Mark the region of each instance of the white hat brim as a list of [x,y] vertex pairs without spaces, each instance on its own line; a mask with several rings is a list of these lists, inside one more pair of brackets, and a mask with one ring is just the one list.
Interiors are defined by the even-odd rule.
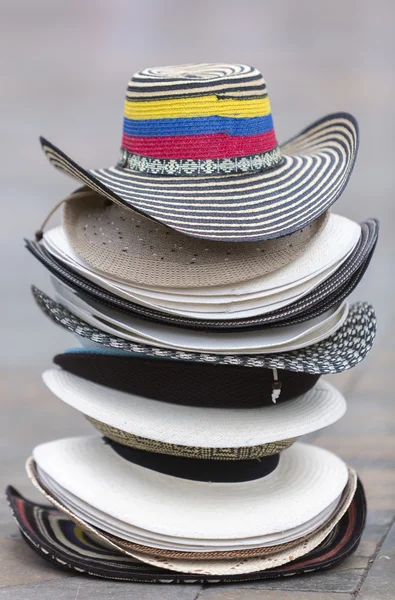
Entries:
[[306,394],[279,404],[254,408],[213,408],[186,406],[161,402],[108,388],[60,369],[51,369],[43,373],[44,383],[57,397],[85,415],[103,423],[134,435],[171,444],[207,448],[248,447],[302,436],[330,425],[342,417],[346,411],[346,402],[342,394],[328,382],[321,380]]
[[320,448],[298,443],[281,453],[277,468],[267,476],[257,480],[235,483],[207,483],[178,478],[148,469],[124,460],[98,436],[63,439],[39,445],[34,449],[33,456],[38,466],[62,487],[93,507],[115,518],[145,530],[171,536],[210,539],[235,539],[269,534],[295,527],[308,521],[323,511],[343,492],[348,480],[348,469],[344,462],[333,454]]

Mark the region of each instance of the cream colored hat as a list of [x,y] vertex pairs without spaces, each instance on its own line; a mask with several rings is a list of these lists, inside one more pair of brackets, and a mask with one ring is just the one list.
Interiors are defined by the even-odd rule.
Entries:
[[[341,496],[348,479],[347,467],[338,457],[323,449],[299,443],[281,453],[277,467],[267,476],[249,481],[224,483],[211,483],[175,477],[125,460],[97,435],[59,440],[39,445],[34,449],[33,456],[39,468],[61,487],[92,507],[132,528],[156,535],[179,539],[207,540],[218,541],[250,540],[294,528],[314,518]],[[159,497],[161,508],[158,512]]]
[[220,354],[261,354],[296,350],[314,344],[331,336],[345,323],[349,310],[348,303],[344,302],[309,320],[292,325],[275,328],[270,328],[241,332],[228,331],[222,332],[212,331],[206,332],[153,322],[110,308],[76,292],[71,288],[52,277],[52,282],[56,291],[56,299],[75,315],[91,325],[108,333],[136,343],[151,344],[156,347],[195,352],[214,352]]
[[[259,558],[248,558],[245,553],[243,560],[238,559],[226,560],[202,560],[203,556],[199,558],[186,560],[174,558],[156,556],[147,554],[147,548],[144,548],[144,552],[138,552],[135,545],[125,542],[111,534],[107,533],[106,524],[102,523],[99,529],[87,519],[76,515],[75,507],[70,507],[70,502],[73,497],[76,502],[77,511],[81,514],[88,508],[89,502],[83,501],[70,490],[70,485],[66,488],[59,484],[59,475],[56,482],[43,467],[39,465],[43,463],[37,459],[37,464],[41,475],[38,478],[35,466],[34,461],[30,460],[27,466],[28,473],[36,487],[58,508],[63,511],[89,531],[98,534],[100,538],[119,550],[150,564],[160,564],[164,567],[173,570],[178,570],[181,568],[187,572],[197,572],[197,569],[201,569],[201,573],[209,573],[224,574],[233,572],[238,573],[246,573],[264,569],[283,564],[305,554],[322,542],[345,512],[351,501],[355,491],[356,481],[355,473],[351,472],[349,477],[345,468],[346,474],[345,478],[341,477],[344,485],[338,496],[333,501],[336,505],[332,512],[332,516],[321,521],[321,525],[316,525],[320,522],[318,516],[328,514],[327,510],[331,503],[328,499],[325,503],[326,507],[323,511],[319,511],[316,516],[308,520],[314,522],[316,526],[309,535],[304,535],[302,541],[293,546],[291,551],[279,545],[278,552],[273,553],[267,544],[270,539],[274,542],[276,536],[274,534],[266,536],[266,543],[265,554]],[[319,476],[320,468],[317,473],[317,465],[312,457],[317,451],[320,456],[321,466],[325,472],[324,479],[324,484],[325,490],[320,490],[323,492],[327,491],[326,483],[334,482],[340,475],[340,470],[337,471],[338,475],[334,478],[334,472],[331,468],[328,472],[329,463],[325,460],[324,455],[334,457],[325,451],[316,448],[305,446],[297,443],[294,447],[283,453],[283,459],[287,455],[293,454],[295,459],[298,452],[302,447],[307,448],[312,448],[312,452],[306,465],[307,469],[304,475],[304,482],[301,487],[306,487],[305,492],[310,511],[312,509],[312,500],[317,509],[317,495],[308,495],[311,490],[312,480],[316,480],[313,486],[318,485],[317,477],[321,482],[321,477]],[[285,466],[292,468],[289,479],[290,487],[285,498],[283,493],[281,497],[286,500],[295,500],[294,494],[296,481],[300,475],[300,465],[292,461],[292,465],[286,461],[287,464],[281,462],[276,470],[262,481],[266,480],[266,494],[259,495],[260,502],[262,505],[259,513],[264,510],[265,505],[268,510],[268,504],[274,501],[273,492],[276,496],[273,485],[273,475],[279,485],[278,479],[275,474],[280,475],[279,469],[282,470]],[[232,502],[230,503],[238,513],[238,519],[234,521],[231,530],[237,533],[236,530],[240,529],[240,524],[244,525],[245,519],[240,519],[241,514],[245,516],[248,505],[252,500],[252,498],[248,498],[253,486],[249,485],[255,482],[247,482],[247,498],[237,495],[231,494]],[[286,520],[296,522],[300,516],[300,505],[297,501],[296,504],[288,504],[288,509],[282,512],[287,514]],[[188,497],[194,507],[192,512],[185,510],[185,497],[183,510],[181,513],[181,521],[184,515],[193,519],[200,511],[196,514],[198,498],[193,495]],[[170,488],[165,485],[161,499],[161,506],[165,505],[165,514],[167,514],[169,508],[166,498]],[[48,483],[53,486],[54,480],[57,490],[63,489],[63,500],[59,500],[58,495],[48,490]],[[209,494],[210,504],[203,503],[207,510],[216,512],[213,503],[212,489]],[[235,484],[229,484],[223,485],[214,484],[214,488],[222,488],[224,494],[226,486],[229,492],[232,486],[235,492]],[[104,518],[104,523],[110,522],[110,529],[115,520],[108,514],[104,511],[102,519]],[[91,508],[89,512],[90,518],[100,518],[100,513],[96,508]],[[229,516],[226,513],[233,510],[227,503],[225,505],[225,522]],[[135,506],[134,502],[132,507],[129,503],[128,515],[134,515]],[[293,528],[298,532],[303,532],[303,526],[301,522]],[[103,489],[96,500],[102,504],[103,502]],[[77,480],[79,476],[80,466],[85,463],[78,461],[77,466]],[[279,511],[275,506],[271,514],[277,516]],[[40,481],[43,474],[46,479],[47,483],[43,485]],[[336,492],[333,488],[329,493],[331,499]],[[247,538],[239,538],[239,542],[244,543],[248,541]],[[305,514],[309,511],[304,503],[303,509]],[[43,445],[46,446],[52,446],[61,442],[63,441]],[[106,488],[109,483],[107,479],[103,479],[104,483]],[[236,540],[231,538],[227,541],[234,544]],[[197,482],[183,482],[196,486]],[[55,460],[59,458],[59,453],[55,452]],[[325,475],[329,475],[330,481],[325,480]],[[158,538],[151,545],[158,545]],[[221,504],[220,497],[217,492],[214,496],[217,496]],[[182,481],[176,478],[171,477],[168,479]],[[204,489],[207,484],[199,483]],[[212,523],[213,514],[208,518]],[[291,505],[296,510],[288,510]],[[262,519],[266,523],[268,515]],[[148,477],[147,484],[151,477],[152,471]],[[293,467],[297,467],[297,473],[294,472]],[[211,544],[215,543],[215,539],[211,539]],[[79,459],[86,457],[79,454]],[[68,472],[72,478],[73,471]],[[268,483],[270,477],[272,480],[272,484]],[[260,479],[256,485],[261,486]],[[259,517],[256,522],[262,523]],[[169,522],[161,518],[161,522]],[[258,539],[262,544],[262,536]],[[174,556],[177,556],[177,552],[173,552]],[[319,491],[318,496],[323,497]],[[97,458],[102,458],[101,453]],[[189,522],[192,527],[194,522]],[[245,482],[241,486],[246,487]],[[337,483],[335,486],[337,491],[338,486]],[[212,544],[211,549],[216,548]],[[209,556],[214,557],[213,552]],[[157,520],[154,515],[153,521]],[[162,537],[157,534],[156,538]],[[312,466],[312,471],[308,468]],[[303,496],[303,491],[299,490]],[[183,541],[180,537],[179,542]],[[94,465],[90,463],[91,468]],[[72,486],[75,492],[75,486]],[[221,543],[226,542],[223,539]],[[63,460],[61,465],[64,466]],[[126,480],[130,483],[130,479]],[[341,464],[340,460],[336,459]],[[255,501],[258,501],[258,496]]]
[[326,223],[310,243],[306,245],[304,252],[289,263],[273,272],[254,279],[221,286],[190,288],[143,287],[124,282],[118,282],[109,275],[105,276],[96,271],[74,252],[68,241],[62,228],[58,226],[44,234],[43,243],[45,248],[54,258],[92,282],[122,298],[149,308],[186,317],[212,319],[223,319],[248,317],[274,311],[291,303],[302,297],[325,280],[344,263],[360,239],[361,227],[356,223],[338,215],[330,215]]
[[88,417],[97,428],[108,437],[128,446],[161,453],[192,458],[231,460],[254,458],[276,453],[290,445],[294,439],[333,424],[345,414],[347,404],[341,393],[326,381],[320,381],[306,394],[280,404],[255,408],[214,408],[185,406],[167,403],[126,393],[99,385],[60,369],[51,369],[43,373],[44,384],[59,398]]

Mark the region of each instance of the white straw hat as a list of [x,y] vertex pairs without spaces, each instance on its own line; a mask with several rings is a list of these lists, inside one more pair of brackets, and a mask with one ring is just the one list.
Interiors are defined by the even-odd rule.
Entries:
[[99,527],[109,535],[117,537],[125,548],[137,546],[142,546],[147,554],[152,554],[162,557],[168,555],[180,558],[200,558],[214,559],[223,556],[229,558],[244,554],[250,555],[268,554],[286,547],[291,547],[297,541],[307,536],[324,525],[333,515],[341,502],[340,496],[315,517],[296,527],[264,536],[256,536],[249,538],[239,538],[235,540],[205,539],[181,538],[157,534],[132,526],[98,510],[82,500],[61,486],[37,466],[37,474],[42,484],[58,499],[71,509],[78,518],[85,519],[90,523]]
[[[60,399],[92,419],[124,433],[123,443],[139,448],[153,450],[149,444],[150,440],[156,441],[155,451],[183,456],[224,459],[241,459],[261,456],[260,447],[275,442],[296,438],[330,425],[342,417],[346,410],[346,402],[341,393],[326,381],[321,380],[306,394],[280,404],[255,408],[213,408],[185,406],[166,403],[126,393],[99,385],[60,369],[51,369],[43,373],[44,384]],[[111,430],[107,427],[106,435],[111,438]]]
[[59,440],[39,445],[34,449],[33,456],[39,468],[64,489],[103,513],[145,531],[177,538],[234,540],[267,535],[299,526],[318,515],[342,494],[348,479],[347,466],[338,457],[327,451],[313,446],[297,443],[280,454],[278,465],[269,475],[260,479],[235,483],[207,483],[172,476],[134,464],[124,459],[98,436],[90,436]]
[[109,334],[116,335],[132,342],[152,344],[158,347],[200,352],[215,352],[219,354],[260,354],[272,352],[289,351],[305,347],[323,340],[332,335],[342,326],[347,317],[349,309],[346,301],[311,319],[294,325],[241,332],[228,331],[224,332],[206,332],[153,322],[115,310],[97,302],[82,294],[78,294],[68,286],[52,276],[51,279],[56,292],[55,298],[79,318]]
[[235,559],[201,560],[161,557],[154,555],[149,556],[144,552],[133,552],[134,557],[153,566],[165,568],[178,572],[199,573],[221,575],[228,575],[234,573],[249,573],[257,571],[263,571],[286,564],[308,554],[328,537],[335,526],[344,515],[351,503],[355,493],[357,480],[355,472],[351,471],[349,484],[346,489],[341,503],[338,508],[326,522],[324,526],[319,527],[299,543],[288,549],[282,549],[277,552],[266,555],[249,558]]
[[139,344],[127,341],[118,336],[110,335],[77,317],[61,304],[55,302],[45,294],[33,286],[32,293],[41,311],[53,321],[77,335],[82,344],[88,348],[109,348],[124,351],[131,354],[157,358],[167,358],[171,360],[245,366],[246,367],[278,369],[320,374],[341,372],[354,366],[365,358],[372,347],[376,332],[376,319],[373,307],[367,303],[356,303],[351,306],[349,314],[343,326],[333,335],[321,342],[296,351],[256,355],[229,355],[186,352],[160,348],[146,344]]
[[[52,486],[55,482],[46,474],[47,484],[43,483],[41,479],[43,471],[38,475],[35,462],[31,457],[26,466],[28,474],[36,488],[45,495],[48,500],[91,534],[98,537],[102,543],[149,564],[161,564],[163,568],[177,571],[181,568],[190,573],[211,573],[215,574],[250,573],[284,564],[306,554],[319,545],[329,534],[333,528],[346,512],[355,492],[357,480],[355,472],[349,470],[346,484],[341,495],[341,499],[335,499],[338,505],[332,512],[332,516],[308,535],[287,544],[279,544],[277,549],[273,546],[260,549],[261,554],[257,554],[257,550],[252,549],[241,551],[236,550],[222,553],[228,559],[222,560],[215,557],[221,555],[208,550],[207,554],[202,552],[188,553],[152,549],[155,554],[149,555],[149,548],[140,544],[141,552],[138,551],[139,545],[128,542],[106,531],[108,521],[115,522],[104,512],[104,528],[102,518],[101,527],[97,527],[84,517],[80,517],[70,505],[71,492],[65,491],[66,504],[53,492],[47,487],[48,481]],[[78,513],[84,513],[87,504],[77,500]],[[90,518],[95,514],[100,517],[100,511],[90,509]],[[129,508],[129,516],[133,514],[134,506]],[[240,506],[239,517],[243,510],[245,506]],[[240,557],[235,559],[228,558],[233,555]],[[154,544],[160,545],[156,538]],[[234,544],[236,540],[228,540]],[[182,559],[185,555],[189,560]],[[57,489],[61,489],[57,483]]]

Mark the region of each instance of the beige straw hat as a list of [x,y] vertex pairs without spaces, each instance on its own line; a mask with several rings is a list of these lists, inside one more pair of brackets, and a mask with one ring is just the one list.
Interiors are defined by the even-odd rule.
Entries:
[[328,217],[328,211],[302,229],[287,236],[273,240],[228,244],[186,236],[148,218],[110,202],[92,191],[79,190],[68,198],[63,208],[63,226],[68,240],[73,249],[92,269],[118,280],[139,284],[181,288],[222,285],[251,279],[274,271],[289,263],[302,253],[308,244],[324,226]]

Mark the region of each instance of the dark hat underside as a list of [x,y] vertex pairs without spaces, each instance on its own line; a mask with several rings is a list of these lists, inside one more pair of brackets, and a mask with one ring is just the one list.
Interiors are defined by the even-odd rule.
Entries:
[[[257,369],[247,370],[241,366],[235,366],[230,369],[225,365],[172,361],[167,359],[155,360],[151,358],[129,353],[117,354],[102,352],[76,350],[54,356],[54,363],[73,374],[103,386],[120,391],[175,404],[204,407],[229,408],[251,408],[272,404],[272,396],[274,377],[272,370],[266,369]],[[321,375],[278,370],[277,378],[281,383],[281,393],[277,400],[278,403],[297,397],[309,391],[315,384]]]

